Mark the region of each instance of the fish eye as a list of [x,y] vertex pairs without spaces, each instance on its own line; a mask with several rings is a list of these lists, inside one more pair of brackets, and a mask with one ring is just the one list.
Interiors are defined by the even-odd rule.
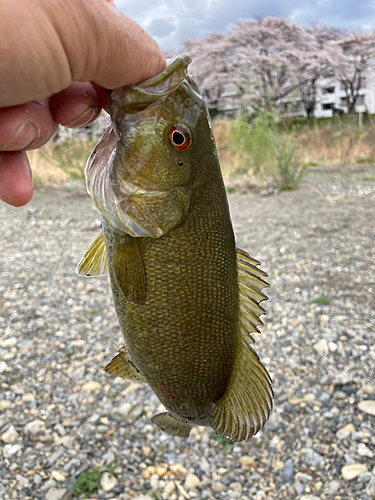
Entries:
[[171,145],[178,151],[186,151],[190,147],[192,140],[190,131],[185,127],[177,125],[172,127],[169,133],[169,137]]

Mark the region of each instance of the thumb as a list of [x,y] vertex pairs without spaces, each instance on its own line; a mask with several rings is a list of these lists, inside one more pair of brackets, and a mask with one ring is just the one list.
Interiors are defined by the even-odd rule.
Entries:
[[164,56],[154,40],[137,24],[118,10],[112,1],[104,0],[73,0],[75,7],[75,21],[77,28],[81,31],[80,38],[84,40],[84,48],[86,52],[86,58],[82,61],[82,55],[77,50],[76,37],[72,37],[71,28],[65,24],[61,28],[60,35],[72,69],[72,80],[85,81],[91,81],[105,88],[113,89],[126,85],[136,84],[154,76],[163,70],[166,64]]

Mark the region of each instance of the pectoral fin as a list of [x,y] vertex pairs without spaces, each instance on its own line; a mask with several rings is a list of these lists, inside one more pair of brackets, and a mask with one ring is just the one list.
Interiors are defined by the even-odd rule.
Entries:
[[105,372],[119,377],[137,381],[144,383],[145,381],[141,375],[134,367],[130,362],[129,356],[125,346],[120,346],[118,349],[118,353],[104,369]]
[[115,241],[113,252],[113,266],[117,281],[125,296],[129,300],[138,304],[144,304],[146,300],[146,294],[147,284],[145,267],[140,249],[136,238],[124,234],[120,241]]
[[188,438],[193,425],[181,421],[177,419],[169,413],[165,412],[152,417],[151,422],[158,426],[161,430],[171,435],[186,438]]
[[76,269],[77,275],[82,276],[100,276],[108,274],[108,263],[106,250],[104,238],[102,230],[93,241],[90,245],[81,259]]

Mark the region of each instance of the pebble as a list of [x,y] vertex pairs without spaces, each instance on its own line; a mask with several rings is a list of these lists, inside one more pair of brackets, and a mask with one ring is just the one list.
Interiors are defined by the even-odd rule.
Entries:
[[65,476],[59,472],[55,470],[51,473],[52,478],[56,480],[57,481],[63,481],[65,480]]
[[336,432],[336,436],[338,440],[343,440],[347,438],[354,432],[355,432],[355,428],[353,424],[347,424],[347,425],[341,428]]
[[328,342],[324,339],[322,339],[312,346],[314,347],[314,348],[320,356],[324,356],[328,354],[329,352]]
[[357,482],[364,483],[366,483],[370,481],[373,477],[372,473],[370,472],[364,472],[357,477]]
[[101,489],[106,492],[108,492],[114,489],[118,483],[117,478],[112,474],[108,472],[105,472],[102,476],[100,481]]
[[100,383],[96,381],[90,381],[85,383],[84,383],[81,388],[84,391],[91,392],[99,390],[102,387]]
[[363,412],[370,415],[375,416],[375,400],[365,400],[358,403],[358,409]]
[[152,474],[149,479],[150,487],[155,490],[158,489],[159,485],[159,476],[156,474]]
[[45,500],[61,500],[64,496],[67,491],[66,489],[62,489],[52,488],[46,493]]
[[374,456],[374,452],[369,449],[365,444],[361,443],[359,443],[357,449],[357,454],[360,456],[368,457],[369,458],[373,458]]
[[344,466],[341,470],[341,474],[343,478],[344,479],[349,481],[357,477],[364,472],[368,471],[367,465],[363,464],[356,463],[354,464]]
[[305,457],[305,461],[307,465],[311,466],[318,470],[323,469],[325,464],[323,457],[318,453],[314,450],[310,448],[309,448],[307,449],[306,450]]
[[333,480],[326,485],[325,490],[324,490],[326,495],[331,496],[335,495],[339,489],[341,485],[341,484],[339,481]]
[[212,481],[211,487],[214,492],[219,493],[223,491],[227,487],[224,484],[219,481],[214,481],[213,483]]
[[285,483],[290,482],[290,480],[293,474],[293,463],[292,459],[287,459],[284,465],[284,467],[282,475],[283,480]]
[[23,430],[23,431],[27,436],[30,440],[34,440],[38,439],[39,435],[45,432],[45,423],[43,420],[37,419],[26,424]]
[[367,495],[371,498],[375,498],[375,477],[373,477],[370,481],[366,488],[366,495]]
[[17,454],[22,448],[22,445],[20,444],[6,444],[2,449],[3,454],[5,458],[10,458]]
[[4,411],[10,408],[11,406],[11,401],[7,400],[4,400],[0,401],[0,411]]
[[168,495],[172,494],[175,490],[176,487],[174,481],[168,481],[164,486],[164,490],[163,488],[164,493]]
[[246,455],[242,457],[241,457],[239,461],[241,466],[244,470],[256,469],[257,468],[256,461],[254,458]]
[[194,474],[187,474],[185,479],[184,486],[187,491],[195,489],[200,485],[201,482],[199,478]]
[[8,444],[13,442],[17,440],[20,436],[18,432],[16,430],[12,424],[0,437],[0,438],[4,443]]
[[237,482],[233,482],[229,484],[229,489],[230,489],[237,492],[242,492],[242,487],[241,483]]

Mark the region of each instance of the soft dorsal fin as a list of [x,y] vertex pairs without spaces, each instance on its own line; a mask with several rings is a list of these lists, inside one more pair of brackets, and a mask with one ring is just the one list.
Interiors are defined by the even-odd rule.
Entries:
[[130,359],[125,345],[119,346],[121,347],[116,346],[118,353],[110,362],[104,369],[105,372],[119,377],[137,381],[145,383],[145,381],[141,375],[130,362]]
[[108,274],[108,262],[104,238],[102,230],[100,231],[88,248],[83,256],[80,261],[76,269],[76,273],[80,276],[100,276]]
[[217,433],[234,441],[246,440],[255,434],[263,427],[269,416],[272,406],[273,392],[271,386],[272,381],[268,373],[261,363],[256,353],[245,341],[241,339],[234,365],[227,389],[223,396],[216,403],[210,423]]
[[249,335],[250,339],[254,342],[251,336],[252,332],[259,332],[257,326],[263,324],[260,318],[261,314],[266,314],[265,310],[260,306],[260,302],[268,298],[260,291],[270,285],[261,278],[268,275],[257,266],[261,263],[250,257],[245,251],[236,248],[239,289],[240,309],[240,325],[241,333]]
[[251,333],[260,330],[256,327],[262,323],[260,316],[266,313],[259,303],[268,298],[261,291],[264,287],[269,286],[262,278],[267,274],[257,267],[260,263],[241,250],[236,248],[240,304],[239,308],[238,349],[228,386],[223,396],[216,403],[210,423],[217,433],[229,438],[233,441],[239,441],[247,439],[258,432],[264,425],[272,408],[272,402],[273,394],[271,386],[272,381],[267,371],[263,366],[254,350],[249,346],[249,342],[254,342]]
[[126,298],[131,301],[138,304],[144,304],[146,300],[146,293],[147,287],[146,272],[141,250],[136,238],[123,234],[120,240],[115,239],[113,247],[113,269],[118,283]]

